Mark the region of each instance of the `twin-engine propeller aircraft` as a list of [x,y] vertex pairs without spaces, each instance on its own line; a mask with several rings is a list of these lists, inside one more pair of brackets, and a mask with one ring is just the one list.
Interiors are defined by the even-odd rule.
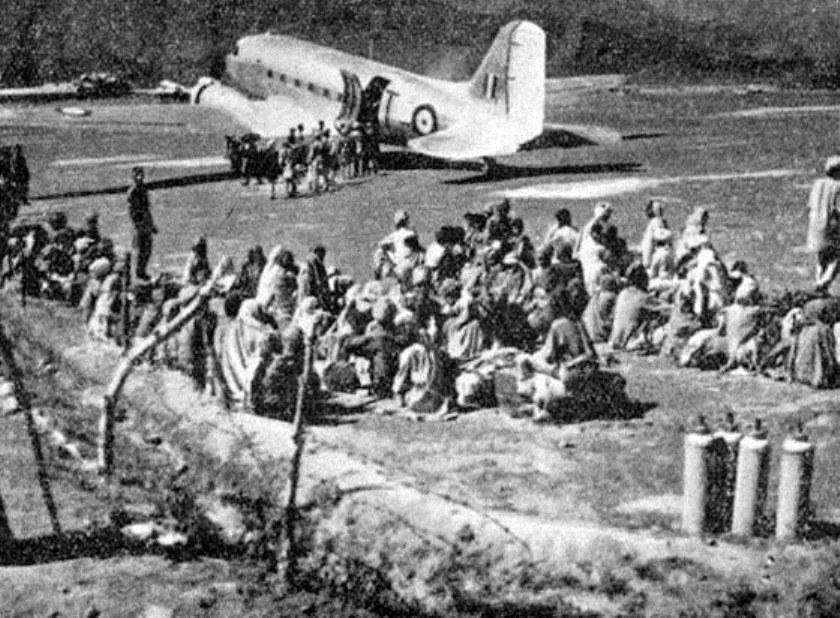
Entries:
[[[201,78],[192,91],[192,103],[224,109],[245,126],[267,139],[287,136],[289,128],[301,124],[310,127],[320,120],[374,125],[382,143],[400,145],[429,156],[452,160],[493,158],[509,155],[528,145],[565,143],[590,144],[612,143],[622,139],[617,132],[600,127],[545,124],[545,32],[529,21],[514,21],[502,27],[474,76],[468,81],[453,82],[425,77],[350,54],[286,36],[266,34],[243,37],[237,43],[235,51],[226,57],[227,76],[233,88],[211,78]],[[579,94],[579,82],[572,87]]]

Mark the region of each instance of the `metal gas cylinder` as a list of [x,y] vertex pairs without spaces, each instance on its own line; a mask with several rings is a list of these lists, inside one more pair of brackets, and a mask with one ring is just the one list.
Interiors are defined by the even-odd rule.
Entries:
[[753,432],[740,440],[731,528],[733,535],[749,536],[755,533],[756,524],[764,514],[767,493],[770,455],[769,440],[758,419]]
[[689,534],[696,535],[715,530],[718,526],[721,498],[725,476],[726,443],[721,437],[712,435],[701,418],[698,428],[686,434],[684,444],[684,481],[682,527]]
[[810,516],[810,494],[815,448],[801,432],[797,435],[786,439],[782,447],[778,499],[776,514],[776,538],[780,540],[794,539],[802,534]]

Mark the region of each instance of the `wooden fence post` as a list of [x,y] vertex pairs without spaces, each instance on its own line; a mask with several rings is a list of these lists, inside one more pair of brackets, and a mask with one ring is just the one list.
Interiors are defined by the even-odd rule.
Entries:
[[14,536],[11,530],[6,513],[2,495],[0,495],[0,552],[1,554],[5,544],[6,545],[14,540]]
[[42,494],[51,522],[54,533],[59,535],[61,531],[58,513],[51,491],[48,474],[45,463],[39,435],[31,410],[31,399],[24,386],[22,374],[14,356],[13,347],[0,324],[0,358],[8,369],[13,383],[15,396],[26,419],[28,433],[36,462],[38,479]]
[[117,403],[122,389],[134,365],[148,352],[180,330],[197,312],[207,300],[222,272],[225,261],[224,258],[217,266],[209,280],[205,283],[173,320],[160,325],[147,337],[133,346],[129,353],[122,357],[113,375],[103,398],[102,410],[99,421],[99,430],[97,459],[99,472],[103,475],[110,475],[113,470],[114,454],[113,450],[115,415]]
[[285,577],[288,583],[295,586],[298,578],[298,559],[300,552],[297,541],[296,529],[298,517],[296,505],[296,497],[299,481],[301,461],[305,443],[305,423],[304,412],[305,396],[309,381],[312,365],[312,353],[314,338],[311,334],[306,337],[303,371],[300,380],[295,409],[293,440],[295,447],[292,459],[289,480],[289,489],[285,511],[285,527],[287,538],[287,549]]
[[132,252],[126,251],[124,255],[124,264],[122,276],[122,334],[123,354],[127,354],[131,344],[131,304],[130,300]]

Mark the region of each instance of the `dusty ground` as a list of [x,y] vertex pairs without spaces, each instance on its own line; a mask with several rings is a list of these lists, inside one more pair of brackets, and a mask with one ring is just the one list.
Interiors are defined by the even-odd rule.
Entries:
[[[665,199],[672,227],[680,227],[685,215],[700,204],[711,208],[713,240],[724,255],[746,259],[765,288],[806,286],[810,272],[808,256],[797,249],[803,244],[807,188],[835,144],[840,96],[822,93],[678,95],[632,92],[593,102],[585,111],[554,110],[555,119],[608,124],[627,134],[662,134],[648,139],[631,140],[616,148],[524,153],[511,162],[510,178],[491,181],[462,166],[440,169],[413,169],[408,158],[394,155],[386,173],[317,198],[268,201],[266,187],[244,187],[233,181],[211,180],[224,169],[216,128],[231,129],[215,121],[197,120],[193,109],[161,106],[98,106],[83,123],[62,119],[47,108],[0,112],[0,140],[26,143],[33,172],[33,204],[24,216],[61,208],[78,224],[91,209],[100,212],[102,229],[127,246],[129,239],[122,192],[131,164],[148,162],[150,180],[183,185],[154,191],[152,198],[159,229],[153,268],[179,268],[195,235],[207,234],[213,255],[225,253],[240,259],[249,245],[283,242],[299,254],[316,241],[329,247],[328,260],[360,278],[367,274],[372,244],[388,230],[391,210],[406,207],[424,239],[440,224],[458,222],[462,213],[510,192],[515,208],[538,238],[558,206],[567,206],[581,222],[597,199],[610,199],[616,207],[616,221],[631,241],[639,236],[644,223],[640,206],[650,194]],[[804,421],[818,448],[813,495],[821,527],[809,549],[830,548],[840,507],[834,471],[839,458],[836,392],[820,393],[763,379],[677,370],[655,358],[622,357],[617,370],[627,376],[629,395],[645,405],[642,417],[624,421],[604,420],[565,426],[538,426],[488,410],[466,415],[446,424],[419,424],[396,418],[366,415],[343,418],[317,429],[318,438],[412,478],[423,489],[482,508],[489,507],[559,519],[571,519],[667,530],[678,524],[683,429],[701,412],[716,425],[730,410],[744,426],[758,415],[766,420],[776,449],[794,421]],[[790,111],[791,106],[809,106],[809,112]]]

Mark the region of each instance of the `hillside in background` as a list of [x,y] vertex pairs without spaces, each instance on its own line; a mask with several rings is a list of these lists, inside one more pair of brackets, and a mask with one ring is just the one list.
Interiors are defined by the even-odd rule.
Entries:
[[778,80],[785,83],[822,87],[840,87],[840,15],[835,0],[799,0],[764,2],[745,0],[243,0],[124,0],[115,3],[109,0],[8,0],[0,27],[0,84],[27,85],[73,77],[85,71],[100,70],[124,73],[141,85],[168,78],[190,83],[198,76],[221,73],[224,55],[243,34],[272,30],[367,55],[372,49],[374,58],[412,70],[447,78],[465,77],[476,66],[500,26],[514,18],[529,18],[542,26],[548,34],[548,72],[551,76],[601,72],[625,72],[665,78],[725,77]]

